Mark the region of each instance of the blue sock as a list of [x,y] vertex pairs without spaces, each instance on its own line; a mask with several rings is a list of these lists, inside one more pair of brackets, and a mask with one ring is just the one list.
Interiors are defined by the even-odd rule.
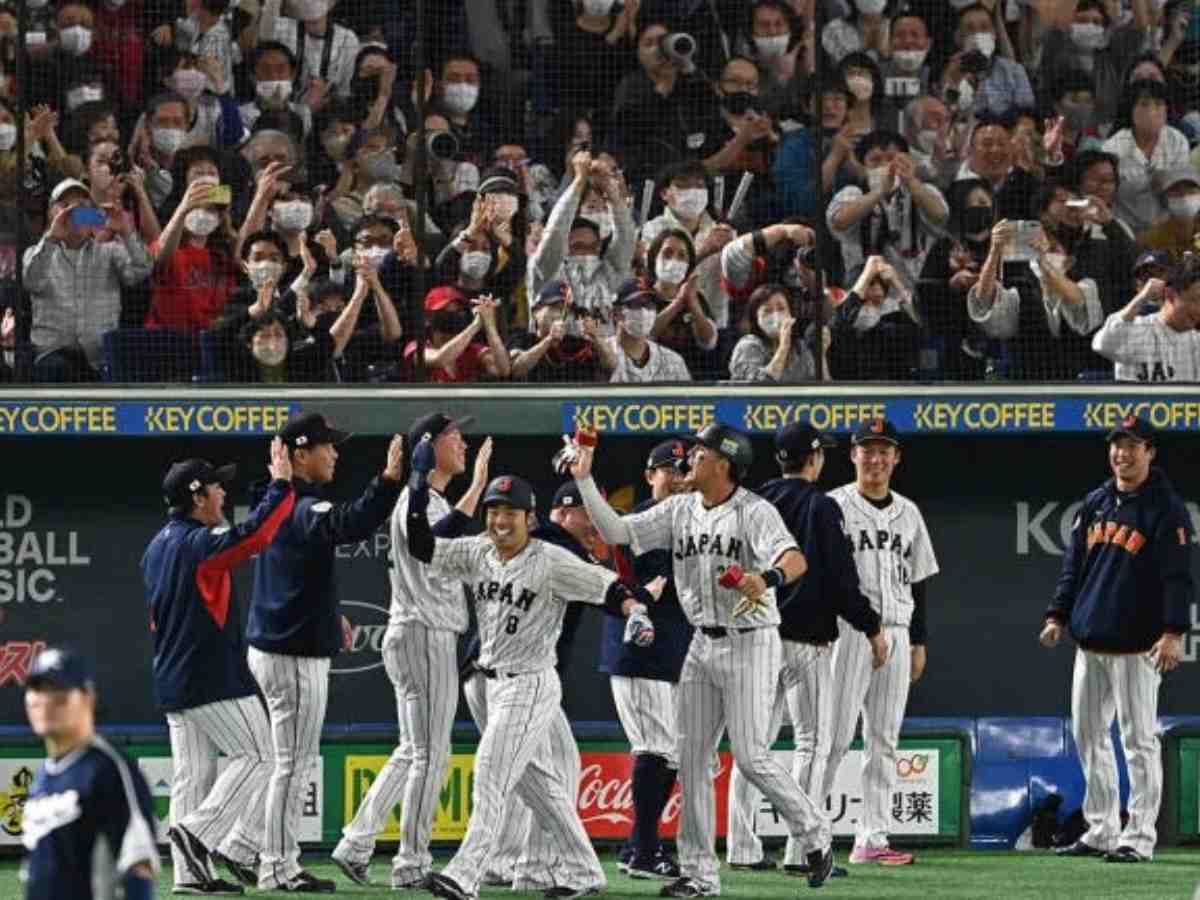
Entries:
[[634,848],[636,858],[646,865],[655,857],[658,847],[658,822],[662,812],[663,804],[660,800],[661,793],[662,773],[667,770],[665,760],[656,755],[639,755],[635,758],[632,785],[635,819],[630,841]]

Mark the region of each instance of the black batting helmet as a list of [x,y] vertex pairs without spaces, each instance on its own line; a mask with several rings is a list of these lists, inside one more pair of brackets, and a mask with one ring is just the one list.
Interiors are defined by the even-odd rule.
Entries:
[[753,452],[751,442],[745,434],[729,426],[714,422],[706,426],[695,435],[696,442],[717,452],[730,461],[739,482],[745,478],[753,462]]

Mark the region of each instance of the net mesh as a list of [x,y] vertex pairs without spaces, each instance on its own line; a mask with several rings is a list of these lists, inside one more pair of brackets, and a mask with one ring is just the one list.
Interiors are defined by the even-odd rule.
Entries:
[[1117,378],[1196,381],[1196,323],[1180,261],[1197,247],[1200,15],[1191,0],[945,3],[941,0],[624,0],[493,0],[484,3],[297,0],[0,1],[0,378],[25,382],[444,382],[1102,380]]

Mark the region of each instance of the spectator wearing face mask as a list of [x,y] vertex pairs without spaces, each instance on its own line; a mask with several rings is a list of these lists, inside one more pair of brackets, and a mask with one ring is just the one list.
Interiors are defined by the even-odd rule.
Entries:
[[[681,320],[691,334],[691,340],[687,343],[701,353],[707,355],[716,348],[718,341],[717,325],[708,311],[708,306],[698,287],[699,282],[695,249],[686,233],[674,228],[660,233],[651,245],[647,254],[648,280],[654,291],[665,303],[656,317],[651,337],[661,341],[667,333],[673,331],[676,323]],[[719,255],[714,254],[704,263],[708,268],[719,268]],[[708,359],[689,359],[692,368],[710,361]]]
[[363,122],[365,127],[372,128],[385,123],[406,132],[409,120],[404,110],[405,99],[400,92],[395,91],[398,68],[388,48],[384,45],[373,43],[362,44],[355,62],[349,104]]
[[[1125,307],[1109,316],[1093,337],[1093,350],[1115,363],[1114,377],[1116,381],[1168,382],[1200,382],[1200,264],[1195,256],[1189,256],[1172,270],[1167,279],[1150,278]],[[1143,312],[1147,304],[1154,310],[1148,313]]]
[[163,213],[165,200],[177,189],[173,177],[176,157],[184,147],[191,121],[189,104],[181,95],[167,91],[151,99],[143,121],[136,130],[130,145],[130,157],[133,163],[141,167],[146,173],[147,189],[156,210]]
[[143,101],[143,79],[146,43],[145,21],[147,17],[142,0],[104,0],[96,4],[93,12],[95,25],[93,54],[97,63],[109,76],[114,89],[114,99],[126,108],[139,109]]
[[336,184],[341,163],[347,159],[348,148],[358,128],[359,117],[349,105],[335,99],[326,104],[314,118],[316,145],[310,154],[311,176],[315,184]]
[[[506,379],[511,373],[511,361],[498,329],[497,320],[498,302],[485,294],[470,303],[465,294],[453,285],[433,288],[425,298],[426,338],[423,349],[426,379],[433,382],[458,383],[479,381],[485,378]],[[409,366],[413,366],[418,342],[411,341],[405,346],[404,357]],[[486,342],[477,340],[482,331]]]
[[744,39],[741,43],[744,54],[755,61],[760,73],[759,96],[765,110],[777,119],[792,117],[806,106],[809,77],[814,69],[814,43],[811,39],[811,20],[797,16],[783,0],[757,0],[749,7]]
[[74,111],[87,102],[102,102],[112,98],[112,90],[97,63],[89,57],[63,63],[67,67],[55,73],[60,80],[61,87],[57,96],[50,101],[55,107],[69,113]]
[[868,258],[851,290],[837,308],[833,319],[831,345],[828,352],[829,370],[834,378],[841,380],[910,380],[916,367],[920,333],[920,320],[907,287],[896,271],[882,256],[873,255]]
[[827,213],[828,226],[841,245],[844,269],[848,281],[856,278],[867,257],[880,254],[896,271],[907,288],[911,290],[932,244],[939,237],[950,211],[940,191],[920,179],[915,163],[909,155],[907,142],[897,134],[880,131],[867,136],[858,146],[857,157],[868,173],[866,186],[846,186],[831,200]]
[[1185,168],[1189,165],[1187,139],[1177,130],[1167,124],[1167,93],[1164,85],[1155,81],[1142,80],[1127,87],[1123,101],[1123,109],[1117,120],[1117,130],[1103,145],[1104,151],[1113,154],[1119,160],[1120,182],[1117,195],[1117,212],[1137,234],[1167,219],[1167,213],[1152,185],[1154,172],[1166,172]]
[[240,107],[241,120],[245,128],[252,130],[264,111],[286,109],[296,115],[302,123],[303,136],[306,140],[312,132],[313,122],[313,111],[310,104],[293,99],[293,90],[296,73],[296,58],[287,46],[275,41],[259,42],[252,59],[251,68],[254,97]]
[[175,47],[178,51],[200,58],[214,59],[214,70],[210,73],[214,81],[228,85],[233,85],[233,67],[235,50],[233,38],[225,16],[229,6],[229,0],[183,0],[184,16],[175,20],[173,24],[162,24],[151,33],[151,41],[160,48]]
[[513,379],[537,383],[570,383],[593,382],[599,378],[598,355],[595,345],[601,339],[595,329],[584,329],[582,337],[568,333],[566,318],[569,302],[570,288],[563,280],[553,280],[544,285],[532,304],[532,330],[515,333],[509,343]]
[[[72,101],[74,108],[89,100],[101,100],[112,96],[109,77],[100,70],[93,52],[94,34],[94,14],[90,6],[82,2],[65,2],[58,5],[54,14],[53,27],[41,32],[31,22],[30,49],[46,48],[32,55],[26,90],[31,105],[46,103],[59,110],[65,110]],[[46,43],[35,45],[38,33]]]
[[1200,235],[1200,175],[1189,166],[1178,169],[1157,174],[1153,181],[1153,188],[1167,210],[1167,218],[1157,225],[1145,231],[1140,235],[1138,243],[1146,249],[1167,251],[1180,261],[1185,253],[1194,253],[1198,250],[1197,239]]
[[331,208],[344,227],[351,227],[363,213],[363,200],[368,189],[376,183],[399,182],[402,172],[396,161],[396,134],[392,127],[385,125],[378,128],[357,131],[348,146],[345,159],[339,165],[339,174],[337,182],[330,194]]
[[815,233],[811,227],[796,220],[792,219],[745,234],[730,242],[721,252],[722,287],[739,311],[730,315],[730,324],[748,326],[744,313],[749,297],[759,285],[781,280],[789,287],[811,290],[812,284],[798,284],[792,264],[796,259],[796,248],[811,249],[815,243]]
[[533,76],[545,82],[548,89],[545,102],[548,109],[564,108],[594,111],[602,126],[612,105],[614,88],[633,65],[631,52],[636,35],[634,24],[637,8],[636,4],[624,3],[618,8],[614,0],[575,0],[572,3],[550,4],[550,24],[554,37],[547,64]]
[[[527,203],[525,213],[528,222],[543,221],[558,194],[559,184],[546,165],[531,159],[525,145],[514,142],[506,142],[497,147],[492,154],[492,166],[510,170],[516,177],[519,194],[524,195]],[[612,228],[610,223],[604,237],[611,235]],[[481,178],[486,179],[486,172]]]
[[651,244],[659,234],[668,229],[682,230],[689,235],[694,245],[704,240],[717,224],[709,209],[710,197],[707,171],[701,163],[690,161],[673,164],[661,171],[656,178],[660,198],[664,205],[662,213],[644,224],[641,228],[639,238],[643,245]]
[[480,63],[470,55],[453,54],[443,62],[434,90],[434,106],[448,121],[450,130],[458,142],[460,161],[470,162],[478,167],[482,164],[486,147],[495,145],[498,137],[485,117],[479,101],[482,80]]
[[886,96],[882,73],[877,62],[866,53],[860,51],[845,55],[838,66],[838,76],[845,84],[854,101],[848,111],[846,124],[850,133],[849,138],[855,148],[864,136],[874,131],[883,129],[894,130],[898,127],[898,109]]
[[614,303],[615,335],[596,344],[601,368],[608,373],[611,383],[679,382],[692,380],[684,358],[650,338],[661,300],[655,292],[640,281],[632,279],[623,284]]
[[[239,232],[237,249],[239,253],[248,235],[261,231],[269,222],[273,233],[277,235],[284,247],[284,281],[288,284],[299,275],[304,265],[303,254],[309,232],[315,223],[315,206],[311,197],[299,184],[286,180],[290,175],[290,167],[280,162],[271,162],[258,175],[254,196]],[[328,277],[330,262],[330,244],[336,249],[336,240],[330,231],[319,235],[311,249],[316,262],[316,276]]]
[[[144,281],[151,272],[151,257],[132,225],[131,216],[114,206],[103,228],[74,220],[72,210],[95,212],[87,187],[74,179],[60,182],[51,192],[47,231],[40,241],[26,250],[23,257],[23,283],[32,309],[33,379],[40,382],[97,381],[102,334],[117,327],[122,303],[122,290]],[[81,297],[79,285],[86,285],[86,297]]]
[[751,60],[736,56],[723,67],[718,85],[720,100],[719,120],[708,126],[708,139],[701,153],[706,171],[727,175],[732,179],[747,172],[756,175],[751,189],[738,213],[739,219],[748,223],[765,221],[772,215],[771,204],[774,192],[770,179],[772,157],[780,139],[780,133],[759,99],[759,77],[757,68]]
[[929,93],[933,76],[928,62],[933,43],[926,19],[914,11],[900,11],[891,19],[890,34],[890,56],[878,60],[885,85],[885,93],[896,107],[902,107],[913,98]]
[[[575,178],[556,203],[546,224],[541,243],[529,262],[527,288],[529,295],[536,296],[544,284],[553,279],[562,279],[570,285],[573,305],[577,312],[586,313],[595,319],[602,335],[609,336],[615,331],[611,313],[614,295],[621,284],[631,276],[635,241],[634,224],[629,206],[611,169],[594,161],[589,153],[579,152],[572,160]],[[614,216],[614,232],[608,247],[601,256],[602,241],[598,227],[591,221],[577,218],[578,207],[590,183],[603,193]],[[571,321],[572,333],[579,335],[578,318]]]
[[458,284],[469,297],[486,292],[510,304],[528,267],[524,246],[528,228],[514,174],[509,170],[496,168],[487,171],[472,206],[471,219],[439,254],[436,265],[444,282]]
[[[403,223],[409,226],[415,219],[417,210],[415,201],[407,198],[401,185],[393,182],[377,182],[369,188],[364,196],[362,205],[364,216],[381,218],[391,220],[399,226]],[[433,256],[440,250],[445,238],[439,227],[427,212],[425,219],[425,254]]]
[[[731,380],[741,382],[798,383],[815,380],[816,376],[816,361],[804,335],[795,329],[804,329],[806,324],[799,321],[792,307],[791,292],[781,284],[764,284],[755,289],[747,304],[747,317],[750,331],[739,340],[730,358],[729,373]],[[823,367],[823,380],[832,380],[827,360]]]
[[888,18],[889,6],[894,4],[896,0],[851,0],[849,12],[843,17],[830,20],[826,25],[821,36],[821,43],[824,50],[835,63],[840,63],[849,53],[864,52],[876,60],[888,57],[891,52],[891,36]]
[[821,201],[814,189],[812,141],[820,141],[822,162],[820,168],[822,187],[821,194],[832,193],[859,176],[860,166],[854,155],[854,128],[846,123],[849,108],[855,101],[844,84],[836,82],[824,86],[819,96],[814,89],[809,98],[809,113],[812,118],[821,120],[819,129],[806,125],[785,133],[774,159],[773,176],[776,187],[776,204],[783,216],[814,217]]
[[943,102],[935,96],[922,96],[912,98],[905,107],[902,119],[904,126],[903,135],[909,144],[909,153],[916,164],[921,179],[936,184],[942,180],[948,168],[957,168],[957,163],[951,155],[953,138],[951,132],[953,117]]
[[1063,120],[1062,152],[1065,159],[1070,160],[1079,152],[1089,149],[1100,149],[1102,138],[1099,130],[1095,87],[1092,78],[1081,70],[1061,69],[1051,83],[1051,96],[1055,111]]
[[[977,2],[958,11],[958,24],[954,39],[958,51],[951,56],[942,74],[942,86],[947,104],[979,115],[985,112],[1001,115],[1017,107],[1034,107],[1035,100],[1026,70],[1021,64],[997,54],[997,34],[1004,31],[997,23],[998,13]],[[1003,5],[996,4],[997,11]]]
[[232,91],[232,83],[224,80],[224,76],[216,60],[211,58],[198,57],[190,53],[169,50],[161,56],[164,87],[185,99],[188,109],[187,115],[190,126],[185,131],[184,146],[206,144],[212,146],[232,147],[240,144],[246,135],[237,101]]
[[1032,207],[1049,239],[1067,254],[1070,271],[1078,280],[1090,279],[1098,285],[1098,296],[1101,309],[1098,319],[1117,308],[1133,289],[1132,273],[1137,255],[1137,246],[1123,238],[1118,230],[1110,228],[1111,236],[1100,240],[1093,236],[1093,227],[1099,225],[1103,211],[1064,182],[1053,182],[1044,186],[1034,197]]
[[1037,20],[1043,27],[1040,78],[1042,84],[1052,84],[1067,71],[1078,69],[1089,74],[1093,82],[1097,122],[1111,122],[1117,114],[1117,104],[1122,92],[1122,77],[1138,53],[1144,49],[1146,34],[1151,25],[1149,0],[1138,0],[1132,4],[1133,16],[1126,22],[1111,22],[1110,10],[1102,0],[1080,0],[1070,5],[1031,5]]
[[282,0],[262,0],[258,39],[262,41],[275,41],[285,45],[299,62],[298,91],[315,111],[335,96],[343,101],[349,98],[355,63],[361,45],[355,32],[330,21],[329,13],[333,3],[328,0],[287,0],[291,16],[280,15]]
[[1089,228],[1091,236],[1098,239],[1106,239],[1113,237],[1132,247],[1135,240],[1134,234],[1127,224],[1115,214],[1116,197],[1119,183],[1119,161],[1115,156],[1098,149],[1089,149],[1076,154],[1065,174],[1067,183],[1083,196],[1094,202],[1097,208],[1111,215],[1111,222]]
[[152,243],[161,233],[160,223],[145,187],[144,178],[141,172],[125,171],[120,148],[115,142],[102,141],[92,145],[89,150],[86,162],[86,180],[94,202],[99,207],[106,210],[127,205],[132,212],[138,233],[146,244]]
[[1017,221],[1027,218],[1030,199],[1040,187],[1040,180],[1029,171],[1016,164],[1011,119],[987,115],[979,117],[968,139],[966,160],[959,168],[956,179],[982,179],[992,187],[997,209],[997,217]]

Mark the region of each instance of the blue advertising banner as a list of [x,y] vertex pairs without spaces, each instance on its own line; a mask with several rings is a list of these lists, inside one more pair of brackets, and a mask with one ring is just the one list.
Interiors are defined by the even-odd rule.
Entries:
[[0,434],[30,436],[86,436],[257,435],[277,433],[286,423],[290,415],[300,409],[299,403],[245,400],[223,402],[182,400],[161,402],[84,400],[80,401],[0,401]]

